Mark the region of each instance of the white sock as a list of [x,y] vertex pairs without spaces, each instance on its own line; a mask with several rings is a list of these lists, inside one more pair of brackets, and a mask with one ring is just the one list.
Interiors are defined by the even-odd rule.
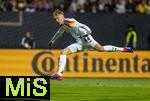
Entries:
[[110,51],[108,52],[117,51],[123,51],[125,49],[123,48],[114,46],[108,45],[104,46],[103,45],[104,51]]
[[62,75],[62,73],[66,64],[66,55],[60,55],[59,64],[58,70],[58,74]]

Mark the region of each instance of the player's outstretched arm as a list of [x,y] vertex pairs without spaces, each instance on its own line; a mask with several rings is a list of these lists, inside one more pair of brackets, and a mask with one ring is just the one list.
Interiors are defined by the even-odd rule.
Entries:
[[65,29],[60,28],[59,29],[52,38],[49,42],[48,44],[50,47],[53,46],[54,42],[63,34],[64,30]]

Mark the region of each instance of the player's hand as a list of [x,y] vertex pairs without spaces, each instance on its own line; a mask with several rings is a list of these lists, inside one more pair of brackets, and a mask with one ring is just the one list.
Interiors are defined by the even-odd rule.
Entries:
[[51,47],[53,46],[54,42],[55,41],[49,41],[48,45]]

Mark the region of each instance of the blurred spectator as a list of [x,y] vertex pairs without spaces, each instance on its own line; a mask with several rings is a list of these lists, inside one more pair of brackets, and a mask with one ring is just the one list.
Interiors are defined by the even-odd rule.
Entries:
[[92,13],[97,13],[97,8],[95,4],[93,4],[92,7]]
[[25,11],[28,12],[35,12],[36,11],[35,8],[32,7],[33,0],[27,0],[26,4],[27,2],[27,5]]
[[127,13],[131,13],[135,12],[136,5],[134,1],[132,0],[127,0],[126,7],[126,11]]
[[73,12],[77,12],[78,7],[77,2],[77,0],[73,0],[71,3],[70,7],[70,11]]
[[85,13],[85,9],[84,5],[79,5],[79,7],[78,12],[81,13]]
[[64,0],[50,0],[52,1],[54,6],[53,5],[54,8],[52,9],[58,9],[59,7],[60,2],[63,2],[64,4]]
[[31,6],[33,5],[29,4],[27,8],[24,10],[27,12],[32,12],[32,13],[36,11],[36,9]]
[[115,10],[116,8],[116,13],[120,13],[118,14],[122,13],[125,13],[126,10],[125,5],[126,5],[125,0],[118,0],[117,4],[116,2],[116,6]]
[[26,3],[25,0],[17,0],[16,5],[17,12],[18,11],[24,11],[26,7]]
[[150,0],[148,0],[148,4],[150,7]]
[[100,12],[104,12],[105,8],[106,1],[104,0],[99,0],[98,3],[98,9]]
[[112,2],[112,0],[108,0],[108,1],[105,5],[105,12],[109,12],[113,13],[115,10],[115,3]]
[[13,11],[13,0],[4,0],[2,4],[2,7],[4,11]]
[[85,5],[84,5],[86,0],[79,0],[77,1],[78,5],[79,8],[78,9],[79,14],[80,13],[85,13]]
[[79,5],[83,6],[85,4],[86,0],[78,0]]
[[149,7],[148,10],[147,14],[150,14],[150,0],[148,0],[147,3]]
[[53,2],[49,2],[48,4],[49,8],[49,11],[53,10],[54,6]]
[[[97,2],[98,0],[90,0],[92,4],[98,3]],[[107,0],[102,0],[105,1]]]
[[91,11],[92,7],[91,9],[92,4],[91,0],[86,0],[84,4],[85,10],[87,12],[91,12]]
[[136,9],[138,13],[143,13],[141,14],[148,13],[150,12],[150,7],[147,2],[147,0],[142,0],[141,3],[139,3]]
[[65,8],[64,2],[60,2],[59,5],[59,9],[63,11]]
[[23,37],[21,42],[21,46],[26,49],[34,49],[35,47],[35,42],[33,38],[32,36],[31,38],[31,34],[28,30],[28,32],[26,32],[24,37]]
[[39,11],[48,10],[49,8],[48,2],[47,4],[45,0],[34,0],[32,3],[32,8],[33,8],[37,11]]
[[3,9],[2,4],[3,4],[2,0],[0,2],[0,11],[3,11],[2,7]]
[[95,13],[103,12],[125,13],[138,13],[136,12],[143,14],[150,14],[150,0],[0,0],[0,11],[23,11],[28,12],[45,11],[52,11],[56,9],[59,9],[65,11],[75,12],[84,13],[88,12]]
[[125,35],[126,39],[126,43],[125,46],[127,47],[131,47],[135,49],[136,48],[137,40],[137,33],[134,25],[129,24],[128,27],[128,29]]

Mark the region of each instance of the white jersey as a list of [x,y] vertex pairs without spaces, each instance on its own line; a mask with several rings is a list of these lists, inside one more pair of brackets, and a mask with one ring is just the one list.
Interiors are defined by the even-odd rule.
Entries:
[[56,33],[54,37],[51,39],[54,41],[60,36],[61,36],[63,32],[67,32],[69,33],[76,39],[77,43],[72,44],[66,48],[69,48],[72,53],[86,49],[89,47],[93,47],[94,48],[97,43],[89,33],[91,33],[91,29],[87,26],[81,23],[80,23],[76,20],[72,18],[65,18],[64,22],[65,23],[61,25],[59,29]]
[[81,23],[80,23],[76,20],[72,18],[65,18],[63,26],[62,24],[56,34],[62,34],[64,31],[70,33],[76,40],[78,42],[82,43],[84,40],[81,38],[85,35],[87,35],[87,33],[91,33],[91,29],[87,26]]

